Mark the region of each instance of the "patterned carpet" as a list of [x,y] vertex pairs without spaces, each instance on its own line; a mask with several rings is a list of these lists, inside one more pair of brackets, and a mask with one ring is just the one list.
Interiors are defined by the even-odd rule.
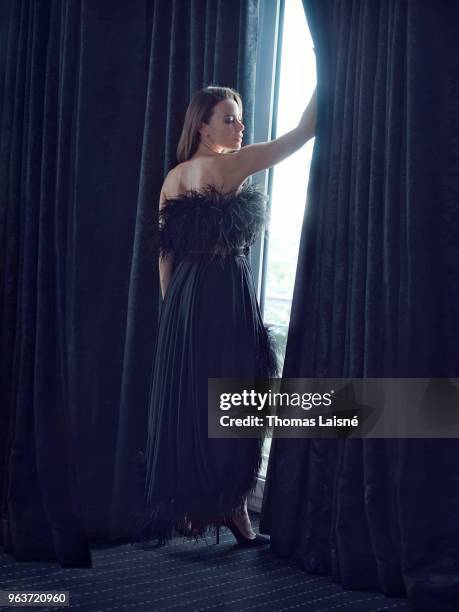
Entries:
[[[144,550],[127,544],[92,548],[93,569],[63,569],[52,563],[18,563],[11,556],[0,553],[0,590],[67,590],[70,594],[70,608],[84,612],[126,610],[156,612],[168,610],[192,612],[215,610],[232,611],[267,611],[304,610],[315,612],[379,611],[388,610],[394,612],[409,610],[405,600],[386,598],[381,593],[362,591],[347,592],[326,577],[305,574],[296,566],[272,555],[268,546],[245,550],[235,545],[234,536],[226,529],[222,529],[218,546],[212,537],[203,542],[189,542],[179,537],[164,548]],[[49,607],[17,607],[10,610],[57,610]]]

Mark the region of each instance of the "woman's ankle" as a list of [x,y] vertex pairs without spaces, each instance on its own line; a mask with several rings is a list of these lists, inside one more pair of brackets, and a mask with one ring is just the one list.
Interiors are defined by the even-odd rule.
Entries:
[[247,511],[240,513],[235,513],[232,515],[232,519],[243,534],[247,537],[253,538],[256,535],[252,527],[251,523],[250,518]]

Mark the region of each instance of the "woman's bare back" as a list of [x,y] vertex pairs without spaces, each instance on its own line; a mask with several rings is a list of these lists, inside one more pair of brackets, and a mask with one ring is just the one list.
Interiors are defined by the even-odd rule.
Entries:
[[223,192],[238,191],[242,185],[240,177],[236,176],[234,172],[234,164],[228,159],[226,155],[217,156],[199,157],[191,159],[179,164],[169,172],[163,185],[162,192],[164,198],[171,198],[184,193],[192,189],[199,190],[203,189],[207,185],[212,185]]

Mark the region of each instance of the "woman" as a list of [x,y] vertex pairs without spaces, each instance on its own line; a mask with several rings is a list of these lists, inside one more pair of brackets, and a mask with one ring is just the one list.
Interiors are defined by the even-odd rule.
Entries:
[[271,378],[279,376],[272,331],[262,322],[247,253],[268,220],[264,194],[245,182],[252,174],[275,165],[303,146],[314,134],[316,109],[315,92],[297,127],[273,141],[243,147],[242,100],[232,88],[209,86],[195,93],[188,107],[177,151],[179,164],[168,173],[161,190],[159,208],[159,272],[163,300],[160,312],[158,336],[150,390],[147,459],[147,512],[140,531],[140,540],[155,539],[159,545],[169,540],[176,531],[185,535],[200,536],[221,524],[228,526],[241,545],[265,544],[269,539],[254,533],[247,510],[247,496],[254,489],[261,461],[262,439],[209,439],[207,429],[207,378]]

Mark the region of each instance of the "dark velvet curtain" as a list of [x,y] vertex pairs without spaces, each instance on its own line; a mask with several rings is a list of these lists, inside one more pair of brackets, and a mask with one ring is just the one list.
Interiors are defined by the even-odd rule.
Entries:
[[[458,377],[459,369],[459,7],[455,1],[400,0],[302,0],[316,50],[318,85],[318,121],[301,243],[283,377]],[[272,549],[279,555],[296,559],[308,573],[329,574],[346,589],[375,589],[391,596],[406,596],[415,611],[459,610],[459,444],[455,439],[291,440],[274,439],[270,460],[260,528],[272,536]]]
[[64,566],[89,566],[91,541],[123,538],[132,528],[143,487],[148,395],[158,315],[159,293],[157,254],[152,247],[160,187],[167,171],[176,164],[175,150],[189,99],[195,90],[209,84],[232,85],[243,95],[247,138],[252,137],[258,1],[164,0],[17,0],[1,3],[0,48],[0,229],[2,252],[0,259],[1,333],[0,497],[2,521],[0,537],[3,549],[19,560],[55,559]]

